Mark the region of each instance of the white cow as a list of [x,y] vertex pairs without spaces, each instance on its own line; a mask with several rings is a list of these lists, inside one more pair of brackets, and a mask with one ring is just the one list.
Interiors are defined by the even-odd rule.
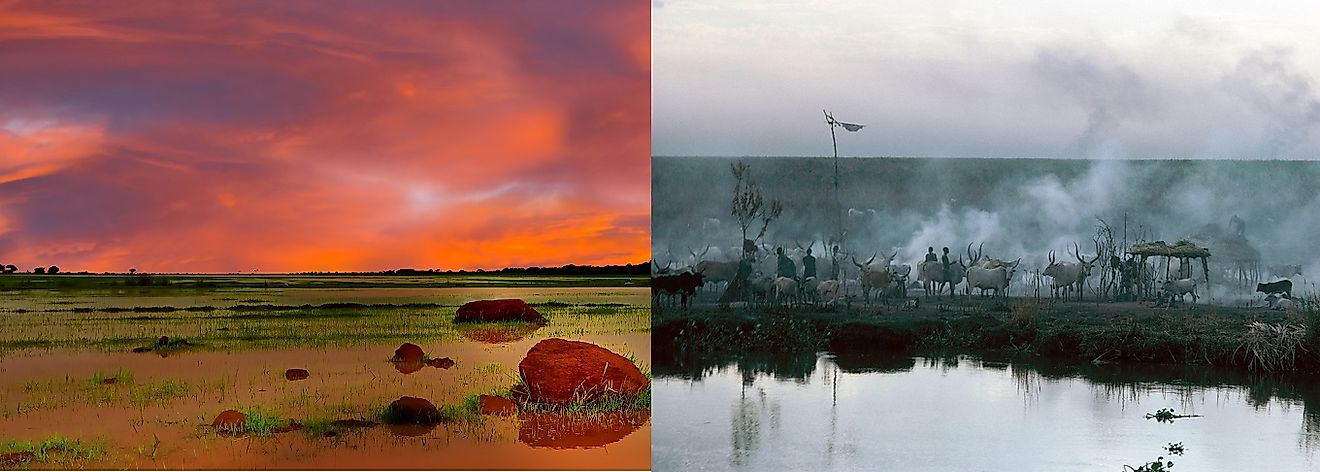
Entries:
[[1176,280],[1164,281],[1161,286],[1163,293],[1171,301],[1173,296],[1177,296],[1180,302],[1184,300],[1185,295],[1191,294],[1193,299],[1194,304],[1198,299],[1195,289],[1197,285],[1195,279],[1186,278]]

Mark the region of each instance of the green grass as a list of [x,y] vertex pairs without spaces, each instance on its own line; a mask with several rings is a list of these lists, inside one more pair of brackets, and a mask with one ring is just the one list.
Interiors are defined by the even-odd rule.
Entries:
[[[6,314],[6,329],[0,332],[0,353],[37,349],[91,349],[123,353],[137,347],[153,347],[157,354],[168,354],[174,349],[209,351],[221,350],[278,349],[292,347],[348,347],[366,344],[411,342],[421,344],[470,341],[462,335],[467,327],[456,326],[451,320],[457,304],[471,296],[460,293],[452,295],[437,294],[444,299],[434,307],[409,306],[405,304],[366,304],[360,307],[339,303],[288,307],[259,311],[239,311],[223,306],[212,311],[175,311],[125,319],[122,315],[97,311],[75,313],[70,311]],[[588,336],[646,333],[650,328],[650,312],[642,294],[605,288],[599,293],[577,293],[580,304],[542,308],[543,315],[552,320],[549,325],[530,330],[524,325],[506,327],[511,335],[578,338]],[[100,298],[91,297],[97,304],[150,303],[151,299],[107,295]],[[602,299],[635,300],[635,304],[620,306],[590,305]],[[170,342],[160,347],[153,346],[161,335],[170,336]],[[483,330],[500,330],[501,324],[479,327]],[[190,345],[181,344],[185,338]]]
[[[93,387],[104,386],[108,387],[112,385],[125,385],[133,383],[134,377],[132,372],[122,368],[110,373],[96,372],[88,381],[88,385]],[[107,379],[114,379],[114,384],[104,384]]]
[[273,429],[283,426],[287,426],[290,422],[281,416],[278,411],[271,408],[252,406],[234,408],[245,415],[245,420],[243,426],[243,431],[251,435],[262,436],[267,436],[271,434]]
[[38,441],[24,440],[10,440],[0,444],[0,452],[33,452],[32,462],[57,466],[61,468],[71,468],[95,459],[103,455],[107,449],[106,443],[102,441],[85,441],[77,439],[68,438],[58,434],[54,434]]

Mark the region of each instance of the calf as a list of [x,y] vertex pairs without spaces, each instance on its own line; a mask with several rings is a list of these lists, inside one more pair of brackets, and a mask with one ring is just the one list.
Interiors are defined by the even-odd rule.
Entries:
[[1188,278],[1186,279],[1173,280],[1163,282],[1162,287],[1163,294],[1171,301],[1173,296],[1177,296],[1179,301],[1183,301],[1186,294],[1192,294],[1194,304],[1199,298],[1195,292],[1196,282],[1194,279]]
[[1266,295],[1273,294],[1284,294],[1285,297],[1291,299],[1292,282],[1287,279],[1277,281],[1263,284],[1258,283],[1256,291],[1265,293]]

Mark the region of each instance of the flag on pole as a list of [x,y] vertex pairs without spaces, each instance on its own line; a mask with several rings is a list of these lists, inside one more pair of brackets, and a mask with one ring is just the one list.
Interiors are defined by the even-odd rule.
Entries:
[[833,126],[839,126],[850,132],[855,132],[860,130],[866,126],[861,124],[842,122],[833,118],[832,114],[825,112],[825,115],[829,124]]

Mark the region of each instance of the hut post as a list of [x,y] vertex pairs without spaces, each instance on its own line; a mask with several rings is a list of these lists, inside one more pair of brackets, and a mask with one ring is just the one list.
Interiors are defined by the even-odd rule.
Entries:
[[1208,270],[1208,257],[1203,257],[1200,258],[1202,264],[1204,277],[1206,285],[1207,290],[1209,289],[1210,281],[1209,276],[1210,274]]

